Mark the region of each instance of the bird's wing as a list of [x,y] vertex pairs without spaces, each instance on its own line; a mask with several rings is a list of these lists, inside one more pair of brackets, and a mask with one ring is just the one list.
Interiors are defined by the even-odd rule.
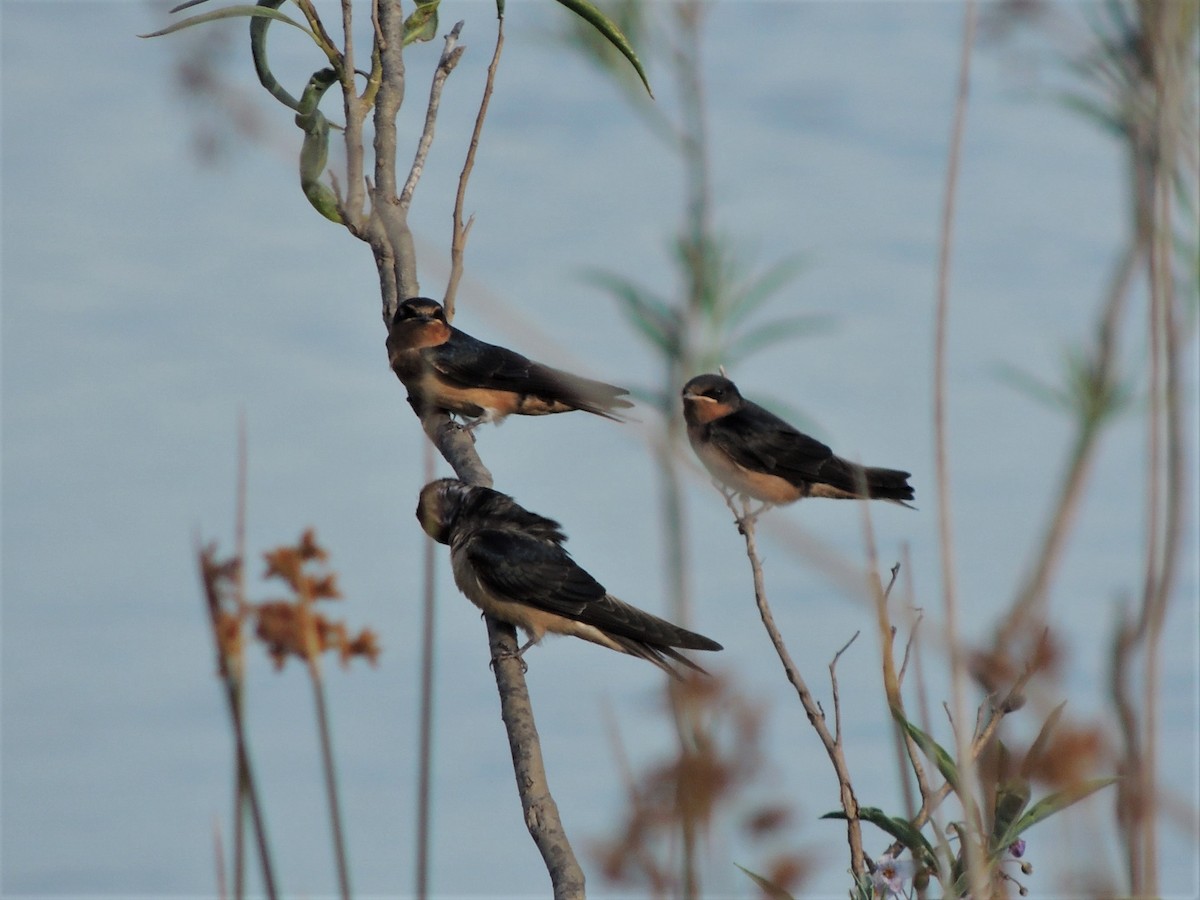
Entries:
[[473,534],[463,548],[478,578],[488,589],[510,601],[526,603],[543,610],[590,625],[612,635],[661,646],[676,645],[690,633],[607,594],[603,586],[571,559],[568,553],[556,544],[510,530],[483,530]]
[[821,468],[833,455],[831,449],[821,442],[800,432],[781,419],[755,404],[747,402],[737,412],[714,421],[710,427],[710,439],[734,461],[747,469],[775,474],[789,481],[811,481],[819,478]]
[[450,340],[441,344],[424,349],[423,354],[435,370],[450,380],[465,386],[513,389],[514,384],[521,383],[535,365],[531,360],[506,348],[480,341],[454,328]]
[[426,349],[423,354],[437,372],[449,380],[464,386],[501,390],[565,401],[584,408],[597,407],[596,412],[611,406],[625,407],[632,404],[616,398],[627,393],[624,389],[562,371],[537,363],[514,351],[478,340],[454,328],[450,341]]

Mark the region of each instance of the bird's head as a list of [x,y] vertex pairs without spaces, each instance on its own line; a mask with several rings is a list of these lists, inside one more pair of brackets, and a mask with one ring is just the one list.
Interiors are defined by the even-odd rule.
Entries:
[[742,398],[735,384],[725,377],[715,374],[703,374],[693,378],[683,387],[682,396],[685,419],[691,425],[702,425],[728,415],[737,410],[742,402]]
[[389,331],[388,345],[390,352],[419,349],[423,347],[441,344],[449,338],[451,330],[442,305],[432,299],[421,297],[414,297],[403,301],[396,310]]
[[435,540],[441,543],[449,544],[454,526],[465,502],[473,488],[464,482],[450,478],[443,478],[429,483],[421,490],[416,516],[424,531]]

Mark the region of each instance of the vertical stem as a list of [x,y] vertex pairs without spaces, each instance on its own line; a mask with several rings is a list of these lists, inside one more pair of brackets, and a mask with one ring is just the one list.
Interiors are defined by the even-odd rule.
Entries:
[[227,702],[234,728],[238,770],[242,775],[245,785],[245,795],[254,827],[255,839],[260,861],[264,890],[269,900],[274,900],[278,896],[275,881],[273,866],[267,842],[266,829],[246,742],[242,709],[240,681],[226,683]]
[[341,900],[350,900],[349,873],[345,849],[344,834],[340,808],[331,739],[324,689],[318,659],[313,656],[308,663],[310,677],[312,681],[322,756],[323,771],[329,808],[340,894]]
[[[957,758],[963,777],[961,796],[967,823],[978,822],[974,799],[974,761],[971,755],[965,696],[966,669],[963,648],[959,639],[946,420],[946,369],[949,291],[955,205],[970,82],[970,62],[978,10],[974,0],[968,0],[965,11],[955,109],[951,133],[941,225],[935,329],[934,402],[935,462],[938,491],[938,521],[945,620],[945,643],[949,650]],[[971,896],[985,896],[984,873],[974,840],[966,840],[963,848],[968,870]]]
[[[432,775],[433,689],[435,639],[435,541],[426,540],[423,564],[423,590],[421,652],[417,808],[417,856],[414,894],[419,900],[424,900],[428,895],[429,878],[430,806]],[[434,473],[433,444],[426,442],[424,448],[425,482],[433,481]]]

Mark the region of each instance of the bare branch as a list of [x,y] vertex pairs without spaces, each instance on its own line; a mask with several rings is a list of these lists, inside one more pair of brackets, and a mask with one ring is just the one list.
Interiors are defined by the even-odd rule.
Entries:
[[854,793],[842,745],[829,731],[824,714],[792,659],[776,625],[766,596],[761,564],[757,551],[755,537],[755,517],[745,508],[739,513],[730,494],[723,494],[727,504],[734,514],[741,532],[745,538],[747,555],[751,564],[756,603],[763,623],[784,668],[786,676],[797,692],[799,698],[830,759],[838,779],[842,806],[847,818],[847,837],[850,848],[852,872],[857,880],[866,872],[862,843],[861,826],[858,816],[859,806]]
[[838,683],[836,675],[836,665],[843,654],[857,638],[861,632],[856,631],[852,637],[836,652],[829,665],[831,684],[831,689],[834,707],[835,719],[835,743],[840,746],[842,742],[842,724]]
[[504,16],[499,12],[497,24],[497,36],[492,59],[489,65],[483,94],[463,168],[460,174],[453,216],[453,229],[451,251],[451,268],[443,303],[448,320],[453,321],[457,289],[463,273],[463,254],[473,220],[473,216],[463,225],[463,211],[466,188],[474,165],[474,161],[494,87],[496,73],[504,43]]
[[500,699],[502,717],[508,734],[514,769],[527,827],[544,860],[551,879],[555,900],[582,900],[585,896],[585,879],[560,820],[557,807],[549,788],[523,670],[524,664],[516,655],[517,645],[515,628],[485,616],[493,667]]
[[446,80],[459,61],[466,48],[458,45],[458,37],[465,22],[459,20],[445,37],[444,49],[433,76],[424,127],[408,177],[399,198],[399,204],[405,211],[409,209],[416,186],[422,174],[428,153],[434,139],[436,118],[439,109],[442,91]]

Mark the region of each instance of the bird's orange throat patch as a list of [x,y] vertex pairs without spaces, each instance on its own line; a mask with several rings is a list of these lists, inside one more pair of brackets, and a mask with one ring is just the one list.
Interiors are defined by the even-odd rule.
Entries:
[[443,344],[449,339],[451,331],[450,326],[443,322],[432,320],[411,319],[396,323],[390,331],[387,341],[389,353],[394,353],[419,349]]
[[704,425],[728,415],[731,411],[728,405],[706,397],[699,397],[695,398],[684,399],[683,404],[685,419],[690,425]]

